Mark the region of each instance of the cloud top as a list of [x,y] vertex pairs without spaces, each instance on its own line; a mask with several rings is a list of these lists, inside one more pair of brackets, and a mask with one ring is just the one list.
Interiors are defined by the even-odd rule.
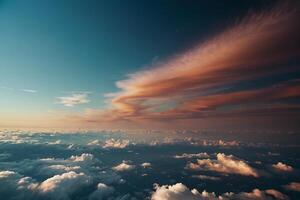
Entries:
[[281,162],[276,163],[278,164],[273,164],[272,167],[276,170],[286,172],[292,172],[294,170],[293,167],[288,165]]
[[173,185],[165,185],[161,186],[157,185],[155,187],[155,192],[151,195],[151,200],[183,200],[181,199],[188,200],[232,200],[236,199],[251,200],[255,199],[256,200],[270,200],[274,199],[281,200],[288,200],[288,197],[282,193],[278,191],[273,189],[263,190],[255,189],[250,192],[245,192],[237,193],[228,192],[218,196],[214,192],[210,192],[204,191],[200,192],[195,189],[190,190],[188,187],[181,183],[177,183]]
[[187,166],[188,169],[195,170],[206,170],[229,174],[237,174],[247,176],[259,177],[257,170],[253,168],[244,161],[234,157],[232,155],[228,155],[228,156],[222,153],[218,153],[217,155],[217,159],[216,160],[206,159],[198,159],[196,163],[189,163]]

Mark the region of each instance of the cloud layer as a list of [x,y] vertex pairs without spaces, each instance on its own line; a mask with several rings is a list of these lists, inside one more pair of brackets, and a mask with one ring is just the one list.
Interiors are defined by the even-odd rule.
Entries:
[[278,191],[273,189],[269,189],[264,191],[257,189],[252,190],[254,191],[248,192],[243,192],[236,194],[231,192],[225,193],[219,196],[212,192],[211,193],[204,190],[204,191],[200,192],[195,189],[189,190],[184,184],[180,183],[176,183],[175,185],[166,185],[160,186],[156,185],[155,190],[156,190],[152,195],[151,200],[207,200],[228,200],[232,199],[255,200],[270,200],[274,199],[283,200],[288,200],[289,198],[285,195]]

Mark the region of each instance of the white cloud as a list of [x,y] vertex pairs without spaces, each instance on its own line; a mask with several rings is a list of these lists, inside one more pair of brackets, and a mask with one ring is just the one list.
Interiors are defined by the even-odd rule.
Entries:
[[129,171],[134,169],[135,167],[135,165],[131,165],[126,163],[128,162],[124,161],[122,163],[112,168],[117,171]]
[[47,167],[47,168],[60,171],[60,170],[65,171],[72,171],[81,169],[81,167],[79,166],[72,166],[58,165],[51,165]]
[[87,99],[87,93],[80,93],[76,94],[72,94],[71,96],[60,97],[57,97],[58,101],[59,99],[58,103],[68,107],[72,107],[79,104],[82,104],[90,102],[91,101]]
[[92,193],[89,197],[89,200],[101,200],[105,199],[113,194],[115,190],[114,188],[103,183],[99,183],[97,186],[97,190]]
[[36,190],[38,187],[38,183],[35,183],[34,180],[30,177],[22,177],[22,179],[21,177],[17,183],[19,189],[24,189],[26,188],[30,190]]
[[[80,189],[81,187],[86,186],[90,183],[90,177],[82,173],[77,173],[73,171],[69,171],[71,172],[64,173],[60,175],[56,175],[51,177],[40,183],[36,181],[30,177],[24,177],[17,173],[6,172],[1,174],[5,174],[6,178],[0,180],[0,193],[4,191],[7,195],[9,190],[9,195],[6,199],[48,199],[65,200],[69,200],[70,195],[74,192]],[[35,198],[32,197],[35,196]]]
[[151,163],[147,162],[143,163],[140,165],[144,168],[147,168],[151,167]]
[[88,161],[92,161],[94,157],[92,154],[86,153],[84,153],[79,156],[72,156],[68,159],[74,162],[79,162]]
[[287,185],[282,186],[287,190],[290,190],[300,192],[300,182],[292,182]]
[[63,142],[61,140],[57,140],[55,141],[47,143],[51,145],[61,144]]
[[152,200],[194,200],[198,200],[201,198],[202,194],[201,194],[195,189],[194,189],[190,191],[186,186],[181,183],[178,183],[174,185],[166,185],[160,186],[156,185],[155,189],[156,191],[152,194],[151,199]]
[[112,138],[110,139],[105,141],[105,143],[103,147],[104,148],[121,148],[119,149],[127,147],[130,144],[129,140],[116,140]]
[[0,180],[2,178],[6,178],[12,175],[17,174],[13,171],[0,171]]
[[172,185],[155,186],[155,192],[151,195],[151,200],[207,200],[232,200],[236,199],[249,200],[270,200],[274,199],[281,200],[288,200],[289,198],[285,195],[278,191],[273,189],[263,191],[258,189],[254,189],[253,191],[249,192],[242,192],[237,194],[230,192],[225,193],[219,196],[218,196],[213,192],[209,192],[205,191],[199,192],[198,190],[194,189],[191,190],[181,183],[177,183]]
[[98,140],[94,140],[86,144],[89,145],[97,145],[102,146],[103,144],[104,143]]
[[37,91],[38,90],[28,89],[21,89],[21,91],[31,93],[36,93]]
[[291,172],[293,171],[293,167],[290,166],[281,162],[276,163],[278,164],[273,164],[272,167],[276,170],[286,172]]
[[30,93],[35,93],[39,91],[32,89],[21,89],[15,88],[4,86],[0,86],[0,89],[2,89],[14,91],[18,91]]
[[37,186],[35,189],[36,190],[44,194],[49,194],[49,193],[53,195],[58,199],[68,199],[69,194],[70,195],[81,187],[88,184],[89,182],[89,177],[87,176],[83,173],[77,173],[73,171],[69,171],[71,172],[64,173],[60,175],[56,175],[52,177],[47,179]]
[[206,152],[202,153],[203,152],[195,154],[190,154],[184,153],[181,155],[175,155],[174,158],[179,158],[177,159],[185,158],[189,158],[187,159],[194,158],[209,158],[209,156]]
[[51,157],[47,158],[43,158],[39,159],[41,161],[51,163],[62,163],[79,162],[85,162],[94,160],[94,158],[93,154],[87,153],[83,153],[80,155],[73,155],[67,159],[55,158]]
[[202,160],[198,159],[196,163],[189,163],[187,166],[188,169],[199,170],[207,170],[231,174],[238,174],[246,176],[252,176],[257,177],[259,176],[257,171],[246,163],[245,161],[237,159],[231,155],[227,156],[226,155],[222,153],[218,153],[217,156],[217,160],[206,159],[202,159]]
[[219,177],[210,176],[204,175],[194,175],[191,177],[196,178],[201,180],[205,180],[218,181],[222,179]]
[[53,158],[42,158],[38,160],[48,162],[50,161],[54,161],[56,159],[52,157]]

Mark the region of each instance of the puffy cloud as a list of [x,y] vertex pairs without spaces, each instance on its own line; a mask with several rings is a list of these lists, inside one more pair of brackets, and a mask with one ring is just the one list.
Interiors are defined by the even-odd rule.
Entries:
[[210,157],[206,152],[202,153],[203,152],[195,154],[190,154],[184,153],[181,155],[175,155],[174,157],[179,159],[184,158],[189,158],[187,159],[194,158],[208,158]]
[[97,186],[97,190],[92,193],[89,197],[89,200],[101,200],[105,199],[113,194],[115,190],[114,188],[103,183],[99,183]]
[[112,168],[117,171],[129,171],[134,169],[135,167],[135,165],[131,165],[126,163],[128,162],[124,161],[122,163]]
[[21,177],[17,183],[19,189],[24,189],[35,190],[37,189],[39,184],[34,181],[31,177],[22,177],[22,179]]
[[276,170],[286,172],[291,172],[293,171],[293,167],[290,166],[281,162],[276,163],[278,164],[273,164],[272,167]]
[[223,195],[218,196],[213,192],[202,191],[201,194],[198,190],[194,189],[191,190],[181,183],[177,183],[174,185],[165,185],[161,186],[155,185],[155,192],[151,195],[151,200],[180,200],[184,199],[185,200],[232,200],[236,199],[251,200],[270,200],[274,199],[283,200],[288,200],[289,198],[285,195],[278,191],[273,189],[263,191],[255,188],[252,192],[243,192],[236,194],[231,192],[222,194]]
[[155,189],[156,191],[152,194],[151,199],[152,200],[183,200],[181,199],[190,200],[198,200],[203,197],[202,196],[196,189],[194,189],[190,191],[186,186],[181,183],[178,183],[174,185],[164,185],[162,186],[156,185]]
[[68,107],[72,107],[79,104],[84,104],[90,102],[87,98],[87,93],[79,93],[77,94],[73,94],[70,96],[61,97],[57,97],[58,101],[59,99],[58,103]]
[[283,186],[285,189],[295,191],[300,192],[300,183],[298,182],[292,182],[288,184]]
[[74,162],[81,162],[92,161],[94,157],[92,154],[86,153],[84,153],[79,156],[72,156],[68,159]]
[[104,148],[121,148],[119,149],[127,147],[130,143],[129,140],[116,140],[113,138],[110,139],[105,141],[105,143],[103,147]]
[[68,196],[75,192],[77,190],[81,187],[88,184],[90,180],[88,176],[87,176],[83,173],[77,173],[73,171],[69,171],[71,172],[64,173],[60,175],[56,175],[44,181],[35,188],[35,189],[43,194],[49,195],[47,194],[54,195],[58,199],[68,199]]
[[7,132],[0,132],[0,143],[4,143],[19,144],[26,143],[31,144],[35,143],[36,144],[40,143],[38,139],[34,139],[27,134],[20,133],[20,132],[13,131],[9,131]]
[[218,153],[217,156],[217,160],[206,159],[202,159],[202,160],[198,159],[196,163],[189,163],[187,166],[188,169],[197,170],[207,170],[219,172],[223,173],[236,174],[240,174],[240,175],[257,177],[259,176],[257,170],[256,170],[250,166],[244,161],[236,158],[231,155],[228,156],[222,153]]
[[143,163],[140,165],[144,168],[148,168],[152,166],[151,163],[147,162]]
[[12,175],[17,174],[13,171],[6,170],[8,171],[0,171],[0,180],[2,178],[6,178]]

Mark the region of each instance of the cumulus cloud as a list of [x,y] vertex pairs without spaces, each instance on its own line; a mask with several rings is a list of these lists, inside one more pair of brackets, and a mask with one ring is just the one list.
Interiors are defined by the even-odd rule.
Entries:
[[190,191],[186,186],[181,183],[178,183],[174,185],[164,185],[162,186],[156,185],[155,188],[156,191],[152,194],[151,199],[152,200],[183,200],[181,199],[190,200],[198,200],[203,197],[202,196],[196,189],[194,189]]
[[196,163],[191,163],[187,164],[187,168],[189,169],[196,170],[207,170],[219,172],[221,173],[236,174],[247,176],[259,177],[257,170],[253,168],[244,161],[234,157],[234,156],[230,155],[226,155],[222,153],[218,153],[217,156],[217,160],[205,159],[198,159]]
[[179,158],[177,159],[185,158],[189,158],[187,159],[194,158],[208,158],[210,157],[206,152],[202,153],[203,152],[195,154],[190,154],[184,153],[181,155],[175,155],[174,158]]
[[151,163],[147,162],[143,163],[140,165],[144,168],[148,168],[152,166]]
[[79,156],[72,156],[68,159],[74,162],[81,162],[92,161],[94,157],[92,154],[86,153],[84,153]]
[[300,183],[298,182],[292,182],[288,184],[283,186],[286,190],[288,190],[300,192]]
[[135,169],[135,165],[131,165],[126,163],[128,162],[124,161],[122,163],[112,168],[117,171],[129,171]]
[[89,200],[102,200],[107,198],[113,194],[115,190],[114,188],[103,183],[99,183],[97,186],[97,190],[92,193],[89,197]]
[[72,107],[76,105],[83,104],[90,102],[87,97],[88,97],[87,93],[80,93],[76,94],[72,94],[71,96],[57,97],[58,101],[58,104],[63,104],[63,105],[68,107]]
[[71,172],[64,173],[60,175],[56,175],[44,181],[40,184],[36,186],[35,190],[36,190],[44,194],[46,194],[50,193],[60,198],[57,199],[68,199],[68,196],[75,192],[78,189],[83,186],[88,184],[90,180],[90,178],[83,173],[77,173],[73,171],[69,171]]
[[6,170],[8,171],[0,171],[0,180],[2,178],[6,178],[12,175],[17,174],[13,171]]
[[281,162],[276,163],[278,164],[273,164],[272,167],[276,170],[284,172],[292,172],[294,170],[293,167],[283,163]]
[[113,138],[110,139],[105,141],[105,145],[104,143],[103,148],[119,148],[121,149],[127,147],[130,143],[130,141],[128,140],[118,140],[117,138],[117,140]]
[[47,179],[40,183],[30,177],[24,177],[16,172],[6,171],[2,173],[3,177],[5,176],[7,178],[0,178],[0,194],[8,194],[7,199],[48,199],[65,200],[69,200],[70,195],[71,195],[77,190],[84,186],[88,185],[90,182],[90,178],[83,173],[77,173],[73,171],[68,172],[60,175],[55,175]]
[[188,200],[232,200],[236,199],[251,200],[276,200],[274,199],[283,200],[288,200],[289,198],[285,195],[278,191],[273,189],[263,191],[255,188],[252,192],[243,192],[236,194],[231,192],[225,193],[219,196],[217,196],[214,192],[210,192],[204,191],[200,192],[195,189],[189,190],[184,184],[180,183],[176,183],[175,185],[165,185],[161,186],[155,185],[155,192],[151,195],[151,200],[183,200],[181,199]]

